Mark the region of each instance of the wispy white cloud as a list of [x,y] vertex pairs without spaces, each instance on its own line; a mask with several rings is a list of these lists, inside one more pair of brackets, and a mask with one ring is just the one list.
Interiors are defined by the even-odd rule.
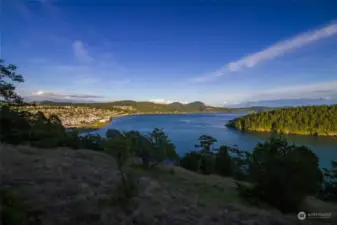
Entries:
[[287,86],[266,91],[259,93],[254,94],[246,100],[258,101],[259,100],[264,100],[287,99],[297,99],[306,98],[310,99],[325,98],[337,98],[337,82],[324,82],[326,83],[321,83],[309,84],[301,85]]
[[228,70],[231,72],[235,72],[247,67],[249,68],[254,66],[263,61],[269,60],[273,59],[293,50],[300,48],[311,43],[337,34],[337,23],[333,23],[322,28],[300,34],[292,38],[275,44],[263,50],[241,59],[237,61],[232,62],[228,64]]
[[90,56],[88,51],[82,41],[78,40],[77,40],[72,44],[74,55],[76,58],[78,60],[85,63],[89,63],[94,61],[93,57]]
[[[90,48],[81,41],[79,40],[73,42],[62,42],[62,44],[68,45],[72,43],[72,49],[76,60],[83,63],[77,64],[79,63],[57,64],[59,63],[44,58],[44,62],[41,66],[45,74],[51,73],[54,74],[58,74],[59,79],[67,79],[67,85],[72,85],[75,89],[79,88],[80,89],[85,87],[94,85],[97,86],[102,86],[112,88],[117,88],[132,82],[126,75],[127,69],[119,64],[115,58],[115,56],[112,52],[100,50],[101,51],[93,51],[98,46],[90,46]],[[41,58],[37,58],[35,61],[39,62]]]
[[[41,67],[44,74],[58,74],[57,79],[64,79],[67,85],[73,87],[73,89],[77,89],[90,88],[94,86],[97,87],[113,88],[113,89],[122,87],[130,83],[131,79],[127,78],[125,68],[120,68],[117,63],[113,62],[110,65],[107,60],[106,63],[102,64],[98,62],[94,64],[57,64],[53,62],[49,61],[44,61],[44,63]],[[99,56],[96,61],[100,60]]]
[[292,38],[279,42],[267,48],[235,61],[230,62],[223,67],[213,73],[204,76],[192,78],[191,80],[197,82],[201,82],[213,79],[217,77],[222,76],[228,73],[237,72],[245,68],[251,68],[262,62],[276,58],[295,50],[303,47],[312,43],[332,36],[337,35],[337,22],[333,22],[318,29],[313,30],[303,33],[297,35]]
[[[18,14],[26,20],[30,20],[37,17],[37,14],[33,12],[37,5],[38,4],[43,7],[44,10],[48,10],[46,15],[58,20],[58,22],[61,22],[58,9],[55,5],[55,2],[59,1],[57,0],[11,0],[9,1],[4,1],[4,7],[2,8],[7,8],[7,6],[13,7]],[[6,4],[9,3],[8,5]]]
[[[20,92],[22,96],[30,97],[36,99],[62,100],[63,99],[69,100],[70,99],[80,100],[81,94],[78,96],[74,96],[77,94],[62,94],[68,91],[77,93],[81,93],[83,91],[95,89],[104,98],[111,95],[111,90],[115,91],[124,87],[132,81],[126,75],[127,69],[119,64],[109,51],[93,51],[91,46],[87,49],[83,47],[82,42],[75,49],[79,56],[85,56],[81,58],[88,62],[86,56],[89,56],[95,63],[80,63],[70,62],[66,64],[60,63],[54,60],[49,59],[36,56],[32,57],[29,61],[31,65],[30,69],[34,69],[38,65],[39,71],[38,69],[39,79],[34,80],[36,81],[29,84],[25,83],[25,88],[21,88]],[[38,94],[37,90],[54,90],[54,87],[60,86],[61,84],[62,90],[60,91],[45,91],[42,93]],[[70,47],[72,42],[65,42],[64,45]],[[53,80],[49,84],[48,80]],[[52,75],[52,79],[48,78]],[[30,94],[34,91],[34,95]]]
[[190,80],[190,81],[195,82],[202,82],[216,79],[218,77],[224,75],[227,70],[228,72],[228,69],[226,65],[225,67],[223,67],[210,74],[209,74],[202,76],[195,77],[191,79]]
[[234,104],[239,104],[247,102],[267,101],[276,100],[283,100],[306,99],[337,99],[337,81],[333,81],[331,82],[317,83],[311,84],[295,85],[282,87],[264,91],[253,93],[240,93],[236,94],[234,93],[229,94],[227,93],[223,93],[222,96],[224,96],[222,100],[224,103],[229,105]]
[[40,90],[36,92],[35,92],[28,96],[25,96],[25,98],[33,99],[38,100],[86,100],[101,99],[105,97],[96,95],[88,94],[82,94],[72,93],[60,92],[44,91]]
[[178,102],[184,104],[190,103],[187,101],[176,101],[161,99],[152,99],[148,101],[160,104],[170,104],[174,102]]

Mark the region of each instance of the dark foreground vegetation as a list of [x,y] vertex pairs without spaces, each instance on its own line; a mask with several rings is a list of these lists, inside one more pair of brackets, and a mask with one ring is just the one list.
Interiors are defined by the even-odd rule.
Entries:
[[[7,103],[0,109],[1,134],[1,185],[0,189],[1,205],[1,218],[4,224],[198,224],[298,224],[298,219],[292,213],[300,211],[331,212],[332,218],[323,220],[308,220],[306,224],[331,224],[336,222],[336,177],[336,161],[331,169],[320,170],[317,157],[308,147],[289,145],[286,140],[273,138],[257,145],[251,154],[230,146],[222,146],[218,149],[212,148],[217,139],[206,135],[201,136],[195,151],[187,154],[180,159],[173,144],[163,130],[155,128],[150,134],[142,134],[136,131],[121,132],[117,130],[108,130],[105,136],[93,135],[80,136],[75,132],[67,132],[56,116],[45,117],[42,113],[35,114],[15,111],[7,105],[22,104],[22,100],[15,92],[15,87],[8,84],[5,79],[15,81],[23,81],[22,76],[15,74],[15,67],[1,65],[0,86],[1,94]],[[280,212],[290,214],[284,216]]]
[[280,133],[291,134],[318,135],[337,136],[337,105],[326,106],[328,105],[323,105],[321,106],[308,106],[285,108],[254,114],[247,115],[233,120],[228,123],[227,126],[244,131],[272,131]]

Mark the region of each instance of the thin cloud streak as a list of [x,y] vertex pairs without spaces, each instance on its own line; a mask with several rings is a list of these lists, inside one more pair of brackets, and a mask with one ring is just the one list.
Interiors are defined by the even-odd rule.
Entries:
[[268,60],[275,58],[293,50],[300,48],[311,43],[337,34],[337,22],[326,26],[322,28],[318,29],[305,33],[300,34],[288,40],[282,41],[268,48],[244,58],[234,62],[228,63],[228,70],[231,72],[235,72],[240,70],[246,67],[249,68],[253,67],[259,63]]
[[211,74],[199,77],[192,78],[191,81],[198,82],[202,82],[210,80],[228,73],[237,72],[243,69],[247,68],[251,68],[262,62],[274,59],[283,55],[290,52],[303,47],[312,43],[332,36],[337,35],[337,22],[334,22],[321,28],[317,29],[307,32],[299,34],[292,38],[277,43],[261,51],[252,54],[236,61],[231,62],[227,64],[223,67]]
[[50,97],[64,99],[81,99],[100,98],[104,98],[105,97],[96,95],[80,94],[72,94],[62,93],[46,92],[42,91],[38,91],[32,94],[33,97],[42,97],[40,98],[47,97],[47,98]]
[[82,41],[78,40],[76,40],[73,44],[73,48],[74,54],[76,58],[77,59],[82,62],[87,63],[93,62],[94,60],[89,54],[89,53],[86,48]]
[[170,104],[174,102],[178,102],[183,104],[187,104],[190,102],[186,101],[176,101],[161,99],[152,99],[148,101],[159,104]]
[[248,100],[264,100],[287,99],[296,99],[307,98],[311,99],[326,98],[333,98],[337,97],[337,82],[329,82],[325,83],[321,83],[305,85],[298,85],[286,87],[279,88],[261,93],[253,95],[251,99]]
[[[331,82],[319,83],[313,84],[297,85],[278,88],[273,89],[258,93],[246,93],[243,95],[237,95],[236,98],[227,99],[223,99],[223,102],[226,102],[228,104],[239,104],[247,102],[269,101],[276,100],[304,99],[337,99],[337,81],[333,81]],[[223,94],[223,96],[230,96],[227,94]]]
[[78,94],[62,92],[40,91],[36,91],[38,92],[33,93],[30,95],[22,95],[26,101],[54,101],[81,102],[95,102],[95,100],[101,100],[105,98],[102,96],[95,95],[89,94]]

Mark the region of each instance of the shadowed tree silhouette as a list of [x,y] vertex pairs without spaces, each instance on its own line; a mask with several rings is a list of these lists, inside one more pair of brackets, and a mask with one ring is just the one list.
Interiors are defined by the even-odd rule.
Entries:
[[307,196],[316,194],[320,189],[323,180],[323,176],[319,168],[318,162],[318,158],[309,148],[302,146],[289,145],[287,141],[281,138],[272,138],[263,143],[259,143],[254,149],[249,162],[249,175],[254,185],[252,186],[246,186],[238,183],[238,188],[240,192],[246,199],[253,198],[262,200],[279,209],[283,212],[297,212],[303,201]]
[[24,82],[22,75],[18,74],[15,72],[17,68],[16,66],[11,64],[5,65],[4,64],[4,60],[0,59],[0,97],[2,97],[3,98],[5,102],[10,103],[22,104],[24,99],[15,92],[15,86],[10,82],[17,82],[21,83]]
[[217,143],[217,139],[216,139],[211,136],[205,135],[203,135],[199,137],[200,144],[199,145],[195,145],[196,148],[201,148],[201,152],[206,153],[208,153],[212,151],[213,149],[212,150],[212,146],[216,141]]

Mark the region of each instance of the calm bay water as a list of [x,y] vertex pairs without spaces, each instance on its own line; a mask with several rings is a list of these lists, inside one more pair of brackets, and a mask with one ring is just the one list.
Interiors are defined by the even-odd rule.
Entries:
[[[230,120],[243,115],[238,113],[218,113],[216,114],[184,114],[162,115],[143,115],[127,116],[114,119],[112,121],[109,125],[92,133],[97,133],[101,135],[105,135],[106,131],[112,128],[124,131],[137,130],[143,133],[151,132],[153,128],[163,128],[177,148],[177,152],[181,155],[187,152],[194,150],[194,145],[198,143],[198,139],[201,135],[206,134],[215,137],[218,141],[217,145],[223,144],[232,145],[236,144],[240,149],[244,150],[251,151],[257,143],[266,140],[270,135],[270,133],[249,132],[244,134],[235,130],[226,128],[224,125]],[[290,143],[294,143],[297,145],[305,145],[309,147],[317,154],[320,159],[320,163],[321,167],[330,167],[330,163],[332,159],[337,160],[337,137],[321,137],[294,135],[286,135],[286,137]]]

